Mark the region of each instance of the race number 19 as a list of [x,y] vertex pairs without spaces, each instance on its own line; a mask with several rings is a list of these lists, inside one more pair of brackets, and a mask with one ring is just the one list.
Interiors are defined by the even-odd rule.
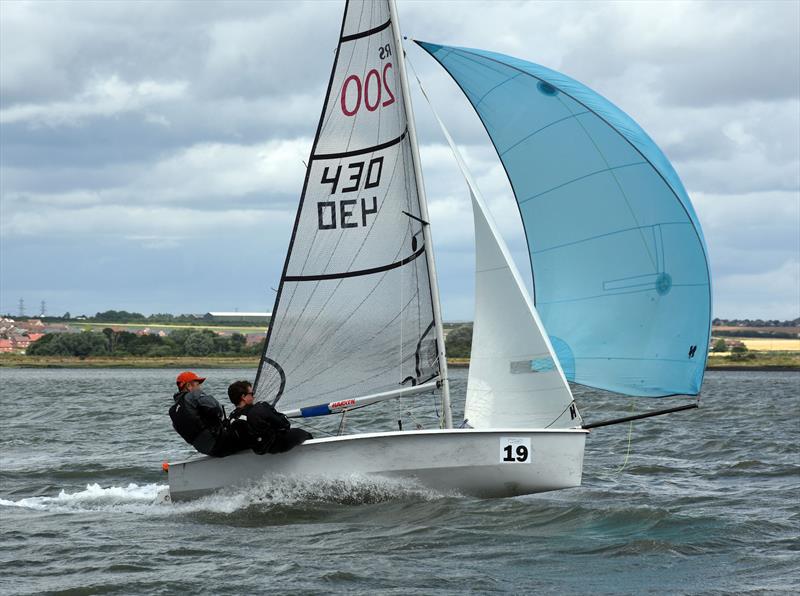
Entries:
[[500,463],[531,463],[532,457],[529,437],[502,437],[500,440]]

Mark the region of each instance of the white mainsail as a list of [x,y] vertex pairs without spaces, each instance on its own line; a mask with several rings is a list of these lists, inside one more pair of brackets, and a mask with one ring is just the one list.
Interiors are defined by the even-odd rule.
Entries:
[[305,183],[256,383],[257,399],[281,403],[281,409],[296,410],[416,387],[430,390],[432,381],[442,380],[443,350],[437,293],[423,192],[415,161],[413,122],[408,114],[407,93],[403,80],[402,49],[388,1],[355,0],[347,3],[329,87],[307,169]]
[[476,262],[476,298],[471,355],[464,417],[468,425],[474,428],[567,428],[580,425],[581,419],[562,369],[536,310],[507,247],[456,145],[421,84],[417,79],[470,190],[474,218]]

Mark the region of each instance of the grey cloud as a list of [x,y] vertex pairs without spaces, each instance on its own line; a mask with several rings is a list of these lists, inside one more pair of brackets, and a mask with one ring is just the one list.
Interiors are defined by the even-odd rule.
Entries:
[[[72,311],[124,307],[140,310],[208,310],[211,306],[267,309],[274,296],[267,291],[280,272],[307,154],[327,84],[342,8],[341,3],[177,2],[0,2],[0,206],[3,226],[0,311],[11,310],[19,295],[34,303],[43,297]],[[800,110],[798,87],[798,3],[400,2],[403,30],[409,37],[507,52],[566,72],[606,95],[641,123],[671,158],[693,197],[710,245],[719,309],[723,316],[784,316],[799,296],[785,279],[797,264]],[[446,317],[471,318],[473,256],[471,212],[465,188],[420,94],[413,89]],[[466,156],[521,269],[525,262],[524,240],[510,189],[481,124],[455,84],[423,51],[408,43],[408,54]],[[173,284],[175,270],[210,276],[205,297],[188,296]],[[259,294],[231,300],[225,284],[253,279]],[[253,147],[284,147],[271,164],[260,164]],[[128,91],[127,100],[114,104],[115,95],[96,92],[111,80]],[[772,297],[757,284],[772,283],[780,297]],[[148,86],[177,93],[136,94]]]
[[800,5],[794,2],[701,2],[592,4],[579,22],[580,34],[565,50],[562,66],[584,80],[611,79],[644,63],[657,84],[656,88],[665,105],[688,106],[728,105],[754,100],[797,98],[800,92]]

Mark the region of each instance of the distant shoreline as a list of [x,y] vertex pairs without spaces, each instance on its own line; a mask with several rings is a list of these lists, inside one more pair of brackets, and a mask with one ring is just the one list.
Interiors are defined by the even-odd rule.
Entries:
[[[143,368],[198,369],[228,368],[253,369],[258,367],[259,357],[227,357],[223,356],[211,357],[90,357],[83,359],[75,357],[42,357],[13,354],[0,354],[0,368]],[[712,357],[706,368],[711,371],[800,371],[800,355],[793,354],[790,356],[776,355],[759,355],[756,359],[740,361],[724,361],[720,362],[721,358]],[[448,358],[448,368],[469,368],[469,358]]]

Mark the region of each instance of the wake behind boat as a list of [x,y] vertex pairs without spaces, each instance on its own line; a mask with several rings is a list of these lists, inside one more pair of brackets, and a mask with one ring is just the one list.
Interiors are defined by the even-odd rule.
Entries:
[[[689,200],[667,159],[630,118],[590,90],[560,74],[506,56],[421,44],[449,71],[479,113],[509,175],[527,233],[538,303],[530,296],[487,207],[447,131],[441,124],[470,190],[475,226],[476,258],[476,302],[474,334],[464,417],[460,429],[453,428],[442,322],[431,235],[404,55],[393,1],[352,0],[347,2],[333,67],[255,385],[255,395],[297,419],[342,415],[338,436],[313,439],[280,456],[240,453],[224,458],[201,457],[169,464],[170,498],[184,500],[272,475],[317,476],[368,474],[411,479],[431,488],[488,497],[512,496],[580,486],[586,433],[568,381],[633,395],[653,397],[700,392],[710,326],[710,285],[702,236]],[[344,433],[344,416],[358,418],[366,407],[436,392],[441,400],[440,429]]]

